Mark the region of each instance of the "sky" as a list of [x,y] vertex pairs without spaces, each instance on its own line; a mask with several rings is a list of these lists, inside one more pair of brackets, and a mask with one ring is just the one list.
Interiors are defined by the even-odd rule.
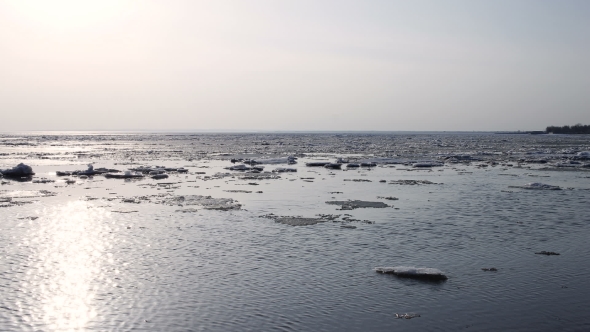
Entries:
[[543,130],[547,125],[590,124],[590,1],[506,0],[408,0],[291,0],[158,0],[100,0],[0,0],[0,131],[47,130],[147,130],[170,131],[230,130],[239,131],[456,131]]

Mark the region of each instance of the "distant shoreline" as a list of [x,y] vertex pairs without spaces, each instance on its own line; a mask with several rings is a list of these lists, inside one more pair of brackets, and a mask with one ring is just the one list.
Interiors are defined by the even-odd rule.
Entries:
[[528,134],[535,135],[546,134],[550,134],[546,131],[519,131],[515,132],[495,132],[495,134]]

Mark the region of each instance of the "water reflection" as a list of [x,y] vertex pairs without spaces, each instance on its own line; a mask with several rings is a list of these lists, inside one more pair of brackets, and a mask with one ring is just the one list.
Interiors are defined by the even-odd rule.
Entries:
[[76,201],[44,211],[37,228],[31,230],[32,234],[29,245],[33,251],[23,289],[31,295],[32,325],[43,324],[43,330],[72,331],[84,329],[90,320],[98,314],[93,302],[100,284],[105,282],[104,266],[113,261],[109,251],[110,245],[106,236],[108,229],[107,223],[111,213],[82,201]]

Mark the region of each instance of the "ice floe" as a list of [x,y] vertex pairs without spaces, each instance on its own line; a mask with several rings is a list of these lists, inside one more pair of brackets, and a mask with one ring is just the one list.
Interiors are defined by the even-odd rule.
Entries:
[[390,184],[407,185],[413,185],[432,184],[439,184],[441,183],[436,183],[426,180],[392,180],[388,183]]
[[201,206],[205,209],[212,210],[237,210],[241,209],[241,205],[234,200],[230,198],[214,198],[210,196],[194,195],[185,195],[183,196],[177,196],[169,197],[165,198],[162,202],[163,204],[180,206],[195,205]]
[[341,169],[342,164],[336,163],[329,163],[325,165],[324,164],[324,168],[333,169]]
[[279,173],[290,172],[297,172],[297,169],[295,168],[284,168],[280,167],[275,169],[271,172]]
[[382,202],[375,202],[356,200],[349,200],[347,201],[327,201],[326,204],[337,205],[341,206],[340,210],[353,210],[359,208],[385,208],[390,206]]
[[128,171],[126,171],[122,174],[111,174],[109,173],[105,174],[105,178],[124,179],[139,178],[143,178],[144,176],[143,174],[136,172]]
[[307,165],[305,166],[310,167],[324,167],[329,164],[331,163],[329,162],[309,162],[305,164]]
[[520,186],[508,186],[511,188],[516,188],[532,190],[559,190],[563,189],[561,187],[552,185],[535,182],[536,183],[528,183],[524,185]]
[[32,167],[23,163],[19,163],[18,165],[10,169],[0,170],[0,173],[5,177],[29,177],[35,175],[35,174],[32,169]]
[[540,252],[535,252],[535,254],[544,255],[550,256],[553,255],[560,255],[559,253],[547,251],[542,251]]
[[252,165],[261,164],[296,164],[297,162],[297,158],[293,156],[288,156],[290,157],[280,158],[259,159],[255,159],[245,160],[244,163]]
[[376,267],[375,270],[377,272],[387,274],[392,274],[401,277],[420,279],[441,280],[445,280],[449,278],[441,270],[434,268],[420,268],[405,266],[396,266],[394,267]]
[[435,162],[417,162],[419,163],[414,163],[412,166],[415,168],[428,168],[444,166],[444,164],[443,163]]

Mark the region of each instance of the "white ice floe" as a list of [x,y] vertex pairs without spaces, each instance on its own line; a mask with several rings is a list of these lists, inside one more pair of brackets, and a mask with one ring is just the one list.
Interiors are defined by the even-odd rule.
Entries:
[[376,267],[375,270],[376,272],[388,274],[393,274],[397,276],[404,277],[421,279],[444,280],[448,278],[441,270],[434,268],[420,268],[404,266],[396,266],[394,267]]

